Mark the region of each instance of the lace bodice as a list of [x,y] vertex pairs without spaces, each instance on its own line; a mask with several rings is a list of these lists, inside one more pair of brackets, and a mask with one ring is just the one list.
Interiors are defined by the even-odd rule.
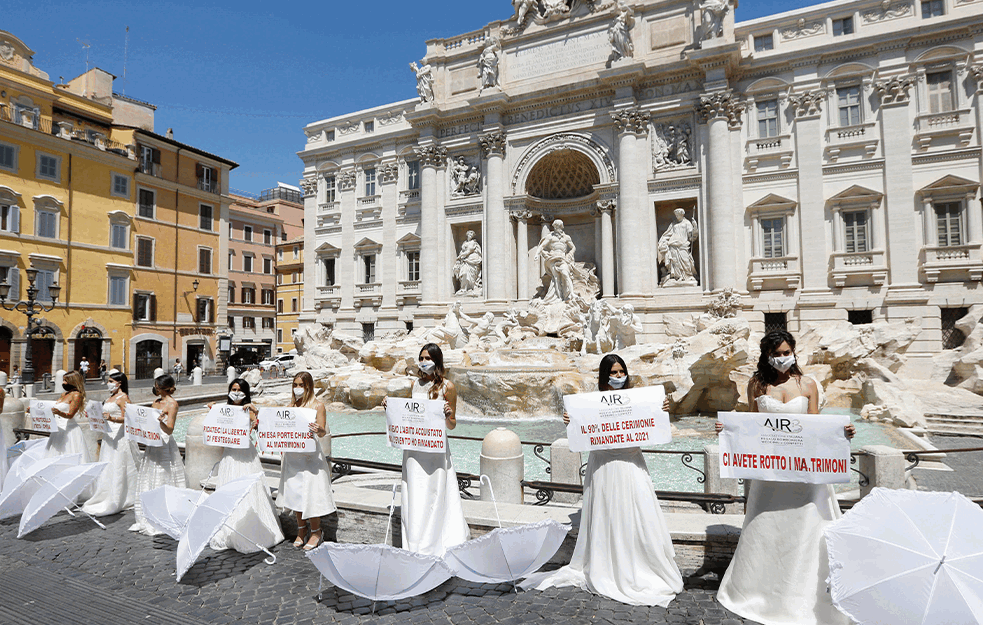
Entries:
[[762,412],[775,413],[804,414],[808,413],[809,401],[808,397],[804,396],[797,397],[787,402],[783,402],[775,398],[768,395],[762,395],[757,398],[758,409]]
[[103,404],[103,412],[107,419],[115,419],[117,420],[122,418],[122,411],[120,407],[116,402],[108,401]]
[[[430,399],[430,390],[434,382],[430,381],[423,383],[419,379],[414,382],[411,395],[414,399]],[[445,400],[445,394],[446,384],[443,384],[439,390],[437,399]]]

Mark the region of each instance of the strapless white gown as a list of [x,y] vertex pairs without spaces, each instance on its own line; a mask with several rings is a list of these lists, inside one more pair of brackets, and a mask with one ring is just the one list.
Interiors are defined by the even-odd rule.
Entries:
[[666,607],[683,588],[683,580],[674,559],[675,554],[668,529],[640,448],[590,451],[584,485],[582,513],[577,541],[570,564],[554,572],[538,573],[528,577],[521,587],[542,590],[551,587],[575,586],[627,604]]
[[137,482],[137,464],[135,459],[139,454],[139,449],[125,437],[123,424],[108,421],[109,418],[122,419],[122,411],[116,402],[103,403],[103,412],[112,433],[102,433],[99,462],[108,462],[109,466],[100,474],[95,483],[95,492],[83,507],[84,511],[94,516],[105,516],[115,514],[134,505]]
[[[286,452],[282,454],[280,479],[276,503],[278,507],[301,513],[303,519],[326,516],[337,510],[333,497],[330,472],[327,462],[319,443],[315,452],[306,453]],[[312,402],[307,408],[315,407]]]
[[149,523],[143,513],[142,504],[140,497],[141,493],[166,485],[170,485],[180,488],[186,488],[186,477],[182,458],[177,443],[172,436],[162,432],[161,437],[164,445],[156,447],[147,446],[140,463],[137,480],[134,507],[136,521],[128,530],[137,531],[150,536],[158,535],[164,533]]
[[[768,625],[845,625],[851,621],[833,606],[827,589],[828,561],[823,529],[841,516],[832,486],[755,480],[750,485],[744,523],[735,554],[721,582],[717,598],[722,605],[739,616]],[[785,403],[769,396],[760,396],[757,401],[760,412],[802,414],[808,412],[808,398],[801,396]]]
[[[82,430],[74,418],[68,419],[55,415],[55,419],[58,426],[58,431],[50,433],[46,446],[45,457],[49,458],[61,455],[80,454],[82,458],[81,463],[92,462],[89,453]],[[55,409],[67,413],[71,405],[65,401],[54,405]]]

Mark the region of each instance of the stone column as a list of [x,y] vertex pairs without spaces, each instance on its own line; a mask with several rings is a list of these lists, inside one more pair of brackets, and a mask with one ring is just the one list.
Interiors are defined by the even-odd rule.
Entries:
[[[336,272],[336,278],[340,288],[341,299],[340,308],[350,310],[354,309],[354,297],[356,285],[359,281],[356,277],[356,259],[354,246],[358,240],[354,229],[357,200],[355,191],[357,176],[354,168],[347,168],[336,175],[337,194],[339,195],[342,233],[341,238],[341,252],[337,261]],[[317,258],[313,253],[307,253],[305,259]],[[310,222],[305,220],[305,232]]]
[[528,276],[529,272],[528,261],[529,256],[528,233],[528,221],[532,214],[528,211],[517,211],[512,213],[512,217],[516,223],[516,259],[517,281],[517,300],[526,302],[529,298],[529,293]]
[[[983,212],[974,197],[967,200],[967,208],[969,216],[970,236],[970,241],[975,242],[983,241]],[[970,73],[976,81],[976,88],[975,109],[977,122],[975,126],[979,129],[983,129],[983,65],[976,65],[969,68]],[[980,180],[983,180],[983,161],[980,164]]]
[[421,295],[423,305],[434,305],[438,302],[439,288],[439,250],[438,243],[439,229],[438,200],[439,196],[437,168],[443,166],[447,156],[446,148],[432,143],[416,150],[420,162],[421,174]]
[[722,91],[701,97],[698,107],[701,122],[708,125],[709,144],[708,149],[708,170],[704,176],[709,189],[708,198],[709,204],[707,215],[709,223],[708,240],[709,271],[703,272],[710,277],[709,288],[715,291],[726,288],[736,288],[736,234],[734,224],[733,164],[731,154],[730,131],[732,127],[740,127],[741,107],[730,91]]
[[504,193],[504,159],[507,142],[505,132],[494,132],[480,137],[481,147],[487,163],[487,181],[485,215],[487,230],[484,237],[484,252],[487,257],[488,275],[483,276],[488,301],[505,302],[510,299],[509,286],[509,268],[508,217],[505,212]]
[[[800,244],[798,252],[803,273],[802,284],[804,290],[826,291],[829,279],[829,245],[826,235],[825,205],[824,194],[815,191],[816,181],[822,180],[823,152],[819,149],[801,149],[797,152],[799,172],[799,204],[796,216],[800,225]],[[823,144],[821,122],[821,106],[826,91],[818,90],[789,96],[789,102],[795,113],[796,146],[819,146]],[[786,256],[791,253],[786,248]]]
[[377,281],[382,284],[382,307],[394,309],[396,305],[399,282],[406,275],[400,264],[400,256],[397,252],[397,218],[398,194],[397,184],[398,178],[398,166],[394,161],[377,166],[377,184],[379,188],[383,226],[382,241],[382,252],[377,259]]
[[647,207],[647,191],[646,140],[650,115],[636,108],[630,108],[611,113],[619,139],[619,237],[620,295],[630,297],[644,296],[652,292],[651,272],[648,263],[643,260],[652,256],[649,232],[653,225]]
[[600,215],[601,237],[600,260],[602,297],[615,297],[614,270],[614,251],[613,214],[616,203],[612,200],[598,202],[598,210]]

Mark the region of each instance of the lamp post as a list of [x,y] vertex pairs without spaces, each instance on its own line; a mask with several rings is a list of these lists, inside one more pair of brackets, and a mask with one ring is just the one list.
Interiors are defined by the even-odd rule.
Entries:
[[0,304],[7,311],[19,311],[27,316],[27,327],[25,335],[27,339],[25,354],[25,362],[22,371],[22,381],[26,389],[34,383],[34,372],[32,358],[32,336],[36,329],[35,325],[34,316],[44,312],[49,312],[54,309],[60,294],[61,287],[56,284],[49,285],[48,290],[52,302],[49,307],[35,299],[40,289],[35,286],[38,270],[32,267],[25,270],[28,280],[27,299],[11,303],[6,302],[10,289],[10,285],[5,283],[0,284]]

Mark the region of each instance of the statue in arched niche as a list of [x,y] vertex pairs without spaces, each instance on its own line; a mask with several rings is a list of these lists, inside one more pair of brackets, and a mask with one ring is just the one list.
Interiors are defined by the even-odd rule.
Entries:
[[458,282],[458,288],[456,295],[474,296],[480,294],[482,288],[481,273],[482,257],[481,246],[475,239],[476,235],[472,229],[466,232],[466,239],[462,244],[459,255],[455,261],[453,276]]

